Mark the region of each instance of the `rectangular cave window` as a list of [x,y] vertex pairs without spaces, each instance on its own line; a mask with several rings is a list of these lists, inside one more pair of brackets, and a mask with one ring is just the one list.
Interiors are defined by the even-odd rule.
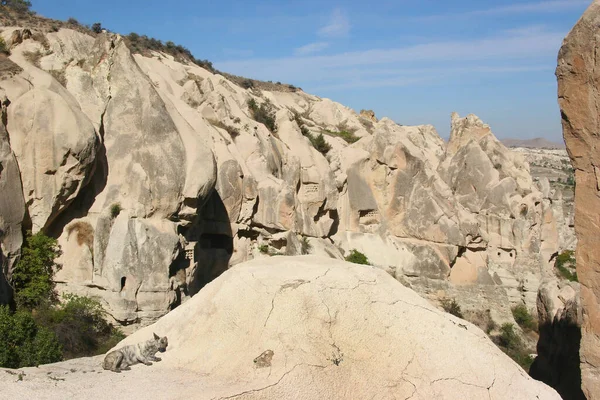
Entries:
[[379,215],[378,211],[376,210],[359,210],[359,217],[362,218],[377,218]]
[[305,194],[314,193],[318,193],[319,191],[319,185],[317,184],[306,184],[308,185],[304,185],[304,192]]
[[125,287],[126,281],[126,277],[121,277],[120,292],[121,290],[122,292]]

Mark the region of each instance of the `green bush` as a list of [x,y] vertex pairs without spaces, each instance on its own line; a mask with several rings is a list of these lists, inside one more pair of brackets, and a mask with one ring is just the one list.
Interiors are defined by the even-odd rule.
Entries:
[[[74,295],[64,295],[65,302],[57,306],[47,308],[38,312],[36,318],[38,323],[51,329],[55,334],[62,346],[64,359],[68,359],[76,357],[89,356],[100,354],[110,347],[114,346],[115,339],[118,341],[124,337],[122,333],[105,320],[105,311],[98,301],[90,298]],[[107,341],[113,345],[106,346]]]
[[1,54],[10,55],[10,51],[5,41],[1,36],[0,39],[0,52]]
[[273,107],[271,103],[267,101],[264,102],[259,106],[254,99],[250,99],[247,103],[253,119],[258,122],[263,124],[273,133],[277,132],[277,128],[275,120],[275,113]]
[[239,137],[240,131],[236,127],[228,125],[219,120],[215,120],[209,119],[209,122],[214,126],[223,129],[228,132],[232,139],[235,139],[238,135]]
[[0,306],[0,367],[9,368],[19,368],[60,361],[62,357],[61,347],[54,333],[50,330],[36,323],[31,313],[25,310],[20,310],[14,313],[11,312],[7,306]]
[[527,331],[538,331],[538,325],[533,317],[530,313],[524,303],[512,308],[512,313],[515,320],[519,326],[523,329]]
[[24,0],[0,0],[0,5],[4,6],[9,7],[18,12],[30,12],[30,9],[32,5],[30,1]]
[[264,254],[268,254],[269,246],[267,244],[263,244],[258,247],[259,251]]
[[324,155],[325,155],[331,150],[331,146],[326,142],[322,133],[315,137],[311,136],[310,134],[309,139],[315,149]]
[[578,282],[577,272],[571,272],[567,267],[567,265],[575,267],[576,261],[574,257],[574,252],[571,250],[566,250],[557,256],[554,266],[558,271],[561,276],[566,279],[573,282]]
[[301,244],[301,253],[302,255],[306,255],[309,254],[312,248],[312,246],[309,242],[307,237],[302,237]]
[[350,144],[354,143],[360,139],[358,136],[354,135],[354,133],[346,130],[343,130],[336,132],[328,130],[325,130],[325,133],[330,135],[332,136],[339,137],[346,141],[346,142]]
[[365,265],[370,265],[370,264],[367,257],[362,253],[356,250],[357,249],[352,249],[350,253],[345,259],[347,261],[353,263]]
[[12,285],[15,292],[15,299],[17,306],[31,310],[43,304],[48,304],[56,301],[55,285],[53,281],[54,270],[59,267],[54,260],[61,254],[56,240],[39,232],[33,235],[29,232],[26,236],[21,253],[21,258],[15,265],[12,276]]
[[460,305],[457,303],[455,299],[442,299],[441,302],[442,307],[446,312],[451,314],[459,318],[464,319]]
[[67,358],[95,355],[107,351],[125,336],[105,320],[105,312],[98,301],[85,297],[66,294],[64,303],[58,304],[53,277],[56,267],[54,260],[60,253],[56,240],[47,236],[40,232],[34,235],[27,234],[21,251],[22,257],[15,265],[11,282],[15,293],[16,311],[12,311],[7,307],[0,307],[0,367],[16,368],[54,362]]
[[99,22],[95,22],[91,27],[91,29],[94,33],[99,34],[101,33],[103,29],[101,23]]
[[530,355],[528,350],[523,343],[521,339],[515,331],[514,329],[514,325],[510,323],[504,323],[500,329],[500,335],[494,338],[493,339],[503,352],[509,356],[523,368],[528,371],[533,362],[533,358]]
[[110,215],[112,219],[114,219],[119,215],[122,210],[120,203],[115,203],[111,205],[110,210]]

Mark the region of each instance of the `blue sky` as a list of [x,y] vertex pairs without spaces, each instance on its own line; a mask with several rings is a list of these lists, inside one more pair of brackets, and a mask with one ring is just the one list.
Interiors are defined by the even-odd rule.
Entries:
[[456,111],[463,115],[474,113],[490,124],[497,137],[533,138],[542,136],[555,141],[562,141],[554,73],[557,53],[563,39],[592,0],[416,0],[346,1],[311,0],[295,1],[254,1],[244,0],[194,1],[118,0],[91,1],[73,0],[32,0],[34,10],[45,16],[60,19],[74,17],[86,24],[100,22],[110,30],[121,33],[135,32],[184,45],[198,58],[211,60],[219,70],[253,78],[290,83],[303,88],[307,92],[338,101],[355,109],[373,109],[378,117],[387,116],[402,124],[433,124],[444,138],[449,134],[450,112]]

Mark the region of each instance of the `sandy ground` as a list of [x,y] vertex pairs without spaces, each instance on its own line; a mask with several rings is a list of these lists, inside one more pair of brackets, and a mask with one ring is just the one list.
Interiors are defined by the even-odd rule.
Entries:
[[35,400],[58,399],[139,399],[143,400],[160,399],[210,399],[218,397],[219,390],[207,387],[207,378],[193,372],[161,367],[159,362],[149,367],[141,364],[132,366],[131,370],[118,373],[103,370],[101,366],[102,356],[86,358],[32,368],[23,368],[18,370],[0,369],[0,399],[12,400],[21,399]]

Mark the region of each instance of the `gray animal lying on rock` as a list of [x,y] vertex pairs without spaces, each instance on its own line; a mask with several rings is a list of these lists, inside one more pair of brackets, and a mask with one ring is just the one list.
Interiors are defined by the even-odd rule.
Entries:
[[103,368],[106,370],[110,370],[116,372],[121,372],[121,370],[130,370],[129,366],[136,364],[140,362],[146,365],[152,365],[152,361],[160,361],[162,360],[154,355],[159,351],[164,353],[168,345],[167,337],[160,337],[154,333],[153,335],[153,339],[134,345],[129,345],[113,351],[107,354],[103,362]]

